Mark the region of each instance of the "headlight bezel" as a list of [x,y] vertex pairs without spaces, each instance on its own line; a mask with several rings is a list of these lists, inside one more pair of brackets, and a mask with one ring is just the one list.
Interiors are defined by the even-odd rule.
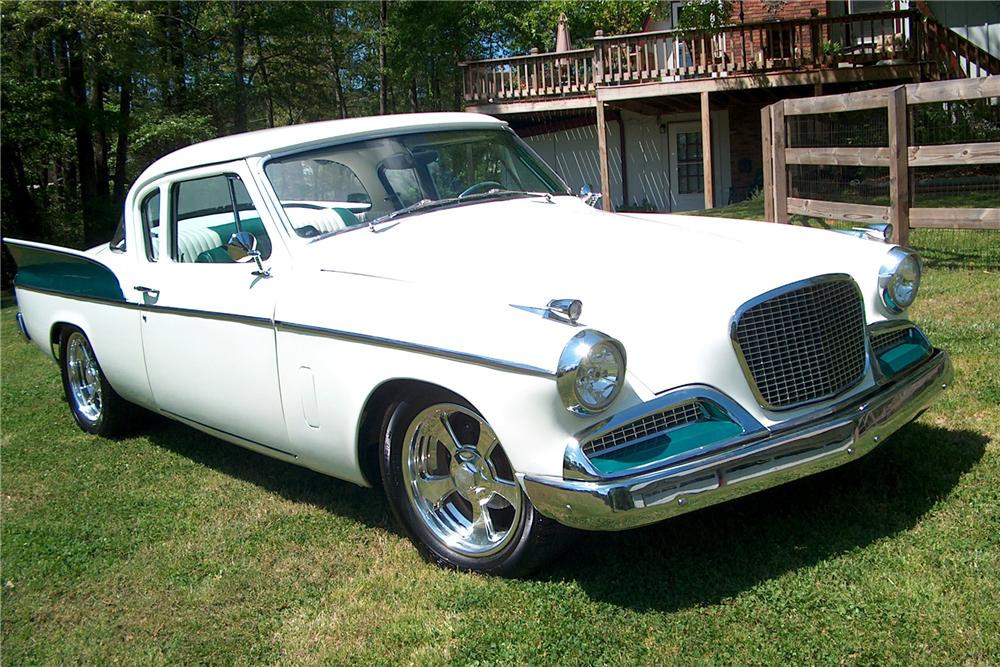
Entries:
[[[879,270],[878,287],[881,306],[888,315],[897,315],[903,312],[914,303],[919,291],[923,268],[921,258],[915,251],[897,246],[891,249],[885,258]],[[912,293],[908,300],[900,299],[897,290],[900,281],[901,271],[905,263],[913,261],[916,272]]]
[[[580,416],[590,416],[602,413],[612,405],[624,386],[627,367],[627,359],[624,347],[619,340],[593,329],[586,329],[578,333],[566,344],[560,356],[556,376],[558,393],[563,404],[568,411]],[[580,377],[580,372],[591,358],[593,352],[605,345],[611,352],[617,363],[616,382],[609,396],[599,404],[588,404],[577,389],[577,382]]]

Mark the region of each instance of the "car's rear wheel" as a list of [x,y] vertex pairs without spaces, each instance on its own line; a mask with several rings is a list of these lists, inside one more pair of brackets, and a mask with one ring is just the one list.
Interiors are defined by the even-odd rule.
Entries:
[[384,444],[381,460],[383,484],[395,513],[422,554],[431,562],[450,567],[506,576],[526,573],[552,557],[566,542],[572,531],[536,511],[515,477],[514,471],[496,435],[484,418],[469,406],[447,396],[434,400],[401,403],[394,412]]
[[60,363],[64,390],[73,416],[79,427],[87,433],[104,436],[117,436],[128,432],[134,428],[138,419],[139,408],[120,397],[111,386],[101,369],[89,340],[81,330],[75,327],[65,327],[60,338]]

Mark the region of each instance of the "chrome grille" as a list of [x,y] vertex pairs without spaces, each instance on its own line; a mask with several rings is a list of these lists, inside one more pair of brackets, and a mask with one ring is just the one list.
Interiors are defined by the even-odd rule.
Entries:
[[698,421],[705,418],[704,409],[698,401],[692,401],[636,420],[590,441],[583,443],[582,448],[586,455],[591,456],[622,445],[634,443],[639,440],[679,426]]
[[735,325],[734,339],[745,369],[762,405],[774,409],[785,409],[835,395],[860,381],[866,368],[864,305],[856,285],[848,276],[830,276],[788,286],[787,290],[758,303],[741,308]]
[[882,333],[877,333],[871,334],[871,344],[873,352],[877,355],[904,342],[910,338],[910,327],[906,327]]

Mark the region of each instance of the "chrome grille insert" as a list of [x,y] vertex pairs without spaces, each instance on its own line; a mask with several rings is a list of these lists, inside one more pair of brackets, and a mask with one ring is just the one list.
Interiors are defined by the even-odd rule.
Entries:
[[816,278],[789,285],[752,300],[739,309],[733,321],[733,341],[748,379],[762,406],[769,409],[786,409],[835,396],[860,381],[865,373],[866,363],[864,305],[859,289],[849,276],[836,274]]
[[872,333],[870,337],[873,353],[877,355],[906,341],[910,338],[910,327],[904,327],[882,333]]
[[677,427],[701,420],[706,418],[705,409],[699,401],[691,401],[644,417],[626,424],[593,440],[583,443],[581,447],[586,455],[591,456],[628,444],[634,444],[639,441]]

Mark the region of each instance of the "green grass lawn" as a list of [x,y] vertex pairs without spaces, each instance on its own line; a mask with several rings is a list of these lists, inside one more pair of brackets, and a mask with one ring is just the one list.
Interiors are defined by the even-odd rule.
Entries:
[[351,663],[570,664],[699,663],[988,665],[1000,663],[1000,276],[985,270],[930,267],[913,316],[955,360],[956,384],[935,407],[866,458],[827,473],[628,533],[586,535],[553,566],[525,580],[503,580],[439,570],[423,562],[394,527],[382,495],[248,452],[171,422],[156,420],[142,437],[113,441],[86,436],[76,428],[63,401],[56,366],[16,334],[11,303],[2,308],[2,657],[5,665],[66,663],[282,664]]

